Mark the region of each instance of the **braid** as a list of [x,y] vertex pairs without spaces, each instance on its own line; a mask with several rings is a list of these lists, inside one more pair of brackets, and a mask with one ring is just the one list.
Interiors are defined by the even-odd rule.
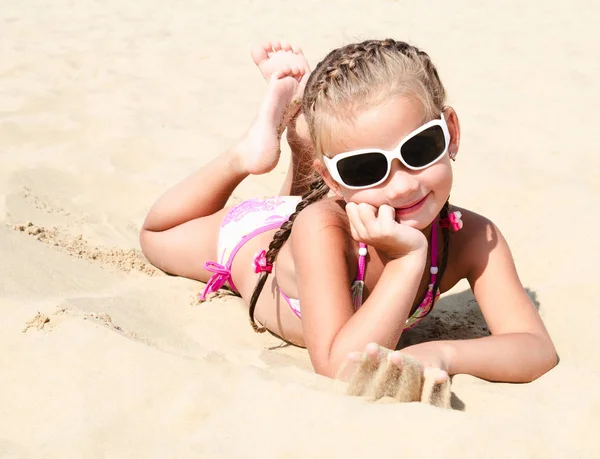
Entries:
[[391,39],[370,40],[344,46],[330,52],[315,68],[309,77],[302,101],[302,110],[306,118],[312,139],[318,154],[320,149],[318,130],[327,130],[327,126],[321,126],[328,115],[333,118],[342,119],[353,115],[356,111],[383,102],[392,96],[400,94],[409,94],[418,98],[423,103],[426,116],[432,119],[439,116],[445,105],[445,92],[436,68],[427,53],[405,42]]
[[[315,174],[314,178],[307,193],[303,195],[294,212],[275,234],[268,248],[266,255],[267,264],[273,265],[280,249],[290,236],[293,224],[298,214],[310,204],[319,200],[326,196],[329,192],[329,188],[325,183],[320,175]],[[260,274],[249,303],[249,315],[250,323],[255,332],[260,333],[266,331],[266,327],[259,327],[254,320],[254,313],[257,302],[269,274],[266,270],[260,273]]]

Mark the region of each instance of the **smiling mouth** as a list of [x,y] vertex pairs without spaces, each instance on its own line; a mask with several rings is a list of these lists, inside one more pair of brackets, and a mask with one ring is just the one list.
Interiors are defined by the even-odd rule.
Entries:
[[428,193],[427,195],[420,200],[409,206],[404,207],[400,208],[396,208],[396,214],[399,215],[405,215],[414,211],[418,210],[423,204],[429,195]]

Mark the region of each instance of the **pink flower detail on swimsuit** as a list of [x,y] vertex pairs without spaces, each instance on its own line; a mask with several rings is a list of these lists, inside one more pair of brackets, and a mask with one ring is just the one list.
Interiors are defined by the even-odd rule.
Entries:
[[462,215],[460,211],[456,211],[449,213],[447,218],[440,220],[440,226],[445,228],[446,227],[451,228],[453,232],[456,232],[463,228],[463,223],[462,218],[461,220]]
[[266,199],[254,198],[238,204],[233,207],[223,220],[222,226],[225,226],[232,221],[238,221],[250,212],[271,211],[277,208],[277,206],[284,202],[284,200],[279,198]]
[[255,274],[256,273],[266,272],[271,273],[272,271],[272,264],[268,263],[266,256],[266,250],[263,250],[257,253],[256,253],[253,259],[253,265]]

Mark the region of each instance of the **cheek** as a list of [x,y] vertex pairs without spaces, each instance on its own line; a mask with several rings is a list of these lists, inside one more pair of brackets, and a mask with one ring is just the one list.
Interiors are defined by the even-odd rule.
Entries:
[[424,178],[428,187],[433,191],[446,196],[448,196],[453,182],[453,175],[451,165],[444,162],[440,162],[427,170],[427,173]]
[[341,189],[343,197],[346,202],[362,203],[366,203],[376,207],[378,207],[388,201],[385,198],[385,194],[380,187],[371,188],[362,190],[350,190],[346,189],[342,190]]
[[374,193],[374,189],[358,190],[352,190],[345,189],[341,190],[343,197],[346,202],[363,203],[373,203],[373,199],[376,199],[378,193]]

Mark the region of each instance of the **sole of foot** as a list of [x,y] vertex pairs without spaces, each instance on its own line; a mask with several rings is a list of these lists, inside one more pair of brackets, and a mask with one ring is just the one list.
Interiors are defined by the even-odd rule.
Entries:
[[259,109],[258,115],[253,123],[239,143],[237,150],[241,156],[241,163],[244,170],[249,174],[259,175],[269,172],[277,165],[280,154],[280,141],[283,128],[296,113],[299,106],[292,103],[296,92],[300,84],[298,80],[298,74],[291,67],[276,71],[271,77],[268,86],[266,95]]

